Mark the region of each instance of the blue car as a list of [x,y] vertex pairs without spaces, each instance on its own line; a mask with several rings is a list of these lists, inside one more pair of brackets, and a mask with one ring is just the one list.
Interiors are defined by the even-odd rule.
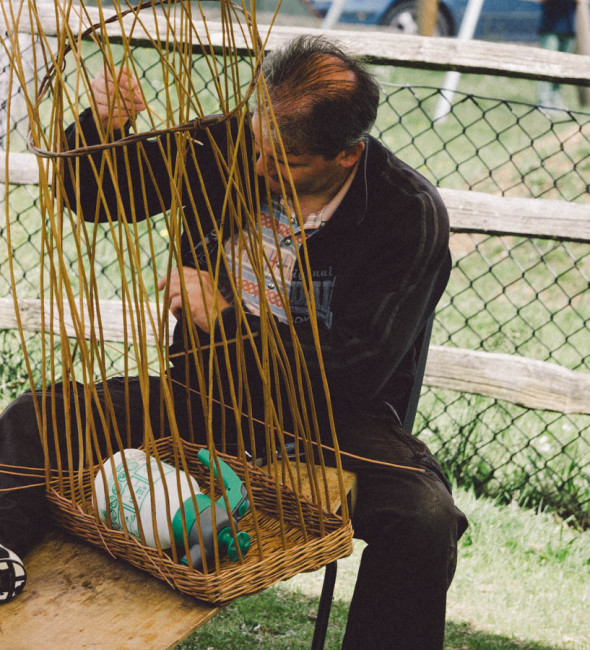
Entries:
[[[522,42],[534,42],[538,40],[538,30],[541,14],[541,3],[537,0],[485,0],[478,23],[474,38],[486,40]],[[389,26],[396,31],[409,34],[418,34],[417,11],[418,0],[346,0],[340,23],[355,23],[369,25]],[[436,35],[450,37],[457,35],[467,5],[469,0],[439,0],[439,11],[436,31]],[[307,0],[318,14],[324,16],[331,5],[331,0]]]

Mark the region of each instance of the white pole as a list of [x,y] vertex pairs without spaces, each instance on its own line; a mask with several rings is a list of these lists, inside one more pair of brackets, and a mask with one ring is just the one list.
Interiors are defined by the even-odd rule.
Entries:
[[[444,89],[437,103],[433,120],[435,121],[447,115],[452,105],[453,94],[457,87],[461,74],[455,71],[450,71],[445,76],[443,84]],[[469,0],[457,37],[458,40],[468,40],[472,39],[479,19],[484,0]]]
[[326,30],[330,30],[335,27],[339,20],[347,0],[333,0],[333,1],[321,25],[322,29]]

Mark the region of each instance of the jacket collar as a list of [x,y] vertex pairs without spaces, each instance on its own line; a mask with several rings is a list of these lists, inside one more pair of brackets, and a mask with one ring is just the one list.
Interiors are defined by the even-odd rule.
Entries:
[[378,143],[373,137],[369,137],[366,142],[365,149],[361,157],[356,175],[345,197],[334,215],[327,225],[333,222],[343,228],[360,226],[367,217],[369,208],[369,180],[372,176],[371,170],[374,166],[375,157],[378,153]]

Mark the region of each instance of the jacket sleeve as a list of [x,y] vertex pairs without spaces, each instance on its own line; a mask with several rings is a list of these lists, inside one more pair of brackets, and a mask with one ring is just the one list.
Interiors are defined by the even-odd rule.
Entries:
[[[63,178],[65,198],[68,207],[88,221],[98,221],[117,220],[122,212],[139,220],[163,211],[169,206],[171,201],[170,184],[164,177],[166,167],[163,162],[162,151],[155,141],[144,142],[123,147],[116,147],[65,159],[63,167]],[[90,109],[85,109],[76,121],[65,130],[67,149],[90,147],[103,143]],[[130,131],[116,131],[113,136],[118,141]],[[145,189],[143,195],[138,191],[143,180]]]
[[[227,135],[224,123],[206,129],[186,131],[179,135],[163,134],[156,137],[75,156],[64,160],[63,173],[64,193],[68,206],[88,221],[99,221],[116,220],[124,214],[130,220],[140,221],[166,211],[175,203],[191,206],[191,193],[210,183],[218,168],[215,158],[213,142],[223,151]],[[66,147],[71,149],[101,144],[102,140],[90,109],[86,109],[65,131]],[[124,131],[116,131],[113,136],[113,143],[129,134],[129,127]],[[177,165],[180,142],[183,148],[184,165]],[[186,179],[196,179],[200,176],[204,183],[191,183]]]

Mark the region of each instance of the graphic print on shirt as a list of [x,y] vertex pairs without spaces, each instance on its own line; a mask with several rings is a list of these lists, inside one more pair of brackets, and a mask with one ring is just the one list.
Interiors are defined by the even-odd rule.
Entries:
[[[313,269],[312,274],[313,290],[316,314],[318,323],[323,323],[327,329],[331,329],[333,318],[332,303],[336,278],[332,266],[321,269]],[[310,320],[307,300],[303,282],[298,268],[295,268],[291,284],[290,301],[292,316],[295,324]]]
[[[261,238],[254,248],[258,253],[255,258],[251,253],[252,247],[248,244],[251,237],[245,230],[232,240],[227,240],[224,245],[225,252],[231,267],[231,272],[241,285],[241,299],[247,311],[256,315],[261,315],[258,277],[263,269],[266,301],[273,315],[282,322],[288,322],[284,304],[288,299],[291,278],[296,264],[296,249],[299,239],[288,214],[279,202],[273,202],[273,217],[267,205],[262,205],[259,226],[260,235],[253,235]],[[261,242],[263,255],[259,254]]]
[[[242,294],[241,298],[246,310],[256,315],[260,315],[260,303],[259,284],[255,270],[263,263],[265,295],[272,314],[280,321],[285,323],[289,320],[282,300],[288,301],[291,309],[291,315],[295,324],[309,321],[309,306],[297,261],[297,250],[304,236],[301,232],[298,221],[290,208],[281,201],[272,201],[272,216],[267,204],[262,204],[259,226],[264,254],[263,258],[253,259],[249,242],[250,235],[245,231],[232,240],[226,241],[224,247],[227,258],[231,266],[231,273],[240,281]],[[325,268],[312,270],[312,279],[315,307],[318,321],[331,329],[333,314],[331,308],[335,279],[333,270],[330,266]],[[308,239],[322,227],[321,215],[312,214],[305,220],[305,237]],[[259,241],[255,249],[260,250]]]

